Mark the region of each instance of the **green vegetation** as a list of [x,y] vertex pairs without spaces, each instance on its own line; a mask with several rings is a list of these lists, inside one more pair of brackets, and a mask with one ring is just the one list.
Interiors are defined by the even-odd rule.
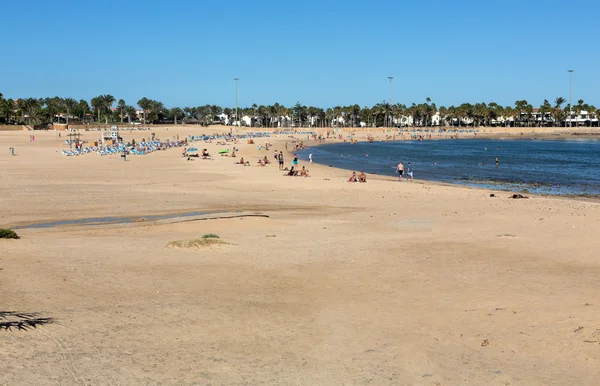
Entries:
[[0,239],[18,239],[20,238],[17,233],[12,230],[8,229],[0,229]]
[[194,248],[198,248],[210,246],[215,245],[225,245],[230,244],[217,238],[200,238],[202,239],[183,240],[173,241],[168,243],[167,246],[168,247],[187,248],[185,249]]
[[[597,108],[580,100],[570,108],[563,97],[557,97],[552,104],[546,99],[539,106],[539,113],[544,115],[545,120],[534,118],[534,105],[524,100],[517,100],[513,106],[502,106],[496,103],[463,103],[457,106],[438,106],[428,97],[424,103],[394,104],[384,101],[371,107],[361,107],[357,104],[325,108],[303,105],[298,102],[294,106],[286,107],[277,103],[268,106],[255,104],[237,109],[239,117],[247,116],[251,127],[358,127],[362,125],[369,127],[410,126],[521,126],[526,127],[548,125],[564,126],[570,110],[577,115],[583,110],[589,113],[587,124],[592,124],[592,117],[600,115]],[[137,101],[137,106],[127,104],[125,100],[119,99],[115,106],[116,98],[109,94],[96,96],[89,101],[66,97],[7,99],[0,93],[0,124],[51,124],[88,123],[105,124],[138,122],[143,124],[178,123],[195,123],[203,125],[226,122],[225,116],[230,118],[230,124],[235,116],[235,108],[212,105],[166,108],[162,102],[144,97]],[[244,126],[249,122],[239,121]],[[433,119],[438,113],[440,118]]]
[[219,235],[210,233],[209,234],[205,234],[201,237],[204,239],[209,239],[213,238],[214,239],[218,239],[220,238]]

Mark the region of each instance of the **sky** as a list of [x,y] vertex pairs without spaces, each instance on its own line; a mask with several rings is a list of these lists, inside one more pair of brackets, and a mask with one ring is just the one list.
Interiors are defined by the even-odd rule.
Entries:
[[88,100],[97,95],[110,94],[133,105],[143,97],[161,101],[168,107],[200,106],[206,104],[235,107],[235,77],[239,77],[239,106],[301,103],[325,108],[355,104],[366,107],[390,99],[389,76],[393,76],[393,103],[423,103],[428,96],[438,107],[480,102],[514,105],[515,100],[524,99],[535,106],[559,96],[569,99],[569,69],[573,69],[573,99],[600,106],[600,0],[554,1],[398,1],[258,0],[250,1],[156,0],[50,1],[27,1],[8,1],[1,6],[0,21],[0,92],[7,98],[62,96]]

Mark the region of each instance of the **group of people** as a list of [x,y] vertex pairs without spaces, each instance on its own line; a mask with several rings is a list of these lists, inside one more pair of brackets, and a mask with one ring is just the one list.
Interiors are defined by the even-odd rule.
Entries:
[[310,177],[309,173],[305,166],[303,166],[299,171],[296,166],[292,166],[289,171],[285,174],[283,175],[290,176],[295,176],[306,177]]
[[[402,181],[405,169],[405,168],[401,160],[397,166],[396,171],[397,175],[398,173],[399,181]],[[407,174],[406,180],[408,181],[410,179],[414,179],[413,174],[413,170],[412,166],[410,162],[408,162],[406,170]]]
[[182,155],[183,157],[187,157],[187,161],[192,160],[192,158],[197,158],[208,159],[212,159],[210,154],[205,147],[200,154],[194,152],[188,153],[188,148],[184,147],[182,151]]
[[363,170],[358,174],[358,176],[356,172],[353,172],[349,179],[348,178],[347,182],[353,182],[366,183],[367,181],[366,175]]

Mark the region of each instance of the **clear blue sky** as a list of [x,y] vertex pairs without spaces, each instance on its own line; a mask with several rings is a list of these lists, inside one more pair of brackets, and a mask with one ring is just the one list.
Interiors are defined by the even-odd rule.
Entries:
[[524,98],[535,106],[559,96],[569,99],[569,68],[573,68],[573,99],[600,106],[600,1],[417,1],[290,1],[114,0],[95,1],[6,1],[1,8],[0,92],[11,98],[58,96],[89,99],[100,94],[111,94],[133,105],[142,97],[160,100],[168,107],[213,104],[235,106],[235,77],[239,77],[239,105],[303,103],[323,107],[353,104],[370,106],[389,97],[389,76],[394,76],[394,103],[422,103],[429,96],[439,106],[472,102],[495,102],[505,105]]

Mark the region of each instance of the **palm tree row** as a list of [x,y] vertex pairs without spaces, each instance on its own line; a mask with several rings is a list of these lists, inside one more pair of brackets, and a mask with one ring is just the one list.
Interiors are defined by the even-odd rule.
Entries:
[[[383,127],[388,126],[492,126],[505,125],[518,126],[563,125],[568,119],[570,110],[578,117],[585,110],[590,123],[597,122],[598,110],[581,99],[571,108],[563,97],[557,97],[552,104],[545,99],[537,110],[525,100],[517,100],[513,106],[502,106],[496,103],[464,103],[458,106],[438,107],[427,97],[424,103],[407,105],[382,102],[370,107],[355,105],[330,107],[326,109],[297,103],[289,108],[277,103],[268,106],[255,104],[238,109],[240,124],[261,127],[282,127],[299,126],[322,127],[351,126]],[[213,105],[167,109],[162,102],[144,97],[137,101],[140,111],[120,98],[114,108],[116,99],[110,94],[96,96],[89,101],[57,97],[45,98],[6,99],[0,92],[0,123],[26,124],[55,123],[70,124],[73,120],[79,123],[122,123],[126,120],[129,124],[133,122],[148,123],[198,123],[204,125],[216,123],[234,124],[235,109]]]

